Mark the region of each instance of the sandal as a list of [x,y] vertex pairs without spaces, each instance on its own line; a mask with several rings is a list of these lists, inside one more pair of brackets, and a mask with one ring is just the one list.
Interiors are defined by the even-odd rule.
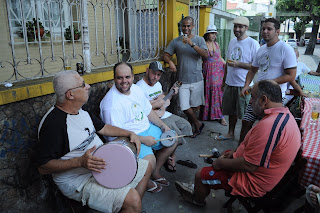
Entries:
[[156,182],[157,185],[164,186],[166,187],[170,185],[170,183],[163,177],[156,179],[152,180],[152,181]]
[[166,162],[164,165],[164,166],[166,170],[166,171],[174,173],[175,171],[176,173],[176,165],[173,165]]
[[213,138],[218,141],[232,140],[234,140],[234,139],[232,136],[231,138],[220,135],[216,136]]
[[175,156],[173,157],[169,156],[167,160],[164,165],[165,169],[169,172],[173,172],[172,173],[176,172],[176,166],[177,165],[173,165],[173,163],[175,164]]
[[154,185],[155,186],[151,188],[146,190],[148,192],[155,193],[159,193],[163,188],[163,187],[159,185],[155,182],[151,180]]
[[206,124],[202,123],[198,131],[195,131],[193,135],[189,137],[194,138],[195,138],[199,135],[200,135],[205,125]]
[[190,168],[197,168],[197,165],[190,160],[178,160],[177,162],[178,164],[186,166]]

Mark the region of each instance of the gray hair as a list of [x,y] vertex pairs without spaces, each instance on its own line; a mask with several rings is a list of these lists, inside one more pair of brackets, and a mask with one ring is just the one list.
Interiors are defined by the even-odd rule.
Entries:
[[53,86],[56,96],[56,102],[59,103],[63,103],[65,100],[65,94],[68,90],[70,88],[75,87],[75,82],[73,76],[77,75],[79,74],[75,71],[71,70],[66,70],[68,71],[63,71],[59,72],[54,76],[53,81]]

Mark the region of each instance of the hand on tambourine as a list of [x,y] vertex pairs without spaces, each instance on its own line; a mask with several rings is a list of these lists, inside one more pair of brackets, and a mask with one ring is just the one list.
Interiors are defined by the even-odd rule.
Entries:
[[171,130],[166,124],[164,124],[160,127],[163,133]]
[[105,168],[106,163],[105,163],[104,159],[93,156],[92,153],[96,148],[96,146],[93,147],[85,152],[86,153],[79,158],[81,166],[86,168],[92,171],[99,172],[101,172],[102,169],[106,169]]
[[137,155],[139,155],[141,146],[141,143],[138,137],[135,133],[131,133],[129,137],[130,138],[130,142],[135,144],[137,151]]

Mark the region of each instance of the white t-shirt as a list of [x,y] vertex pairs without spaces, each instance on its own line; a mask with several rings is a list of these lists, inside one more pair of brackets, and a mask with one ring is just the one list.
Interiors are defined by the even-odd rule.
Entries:
[[[306,66],[303,62],[299,62],[298,60],[297,65],[297,70],[295,80],[297,80],[300,74],[307,74],[312,70]],[[285,95],[285,99],[286,97],[287,101],[289,101],[295,96],[291,95]],[[292,85],[289,82],[287,85],[287,89],[293,89]]]
[[295,80],[297,80],[300,74],[308,74],[311,70],[310,68],[306,66],[303,62],[299,62],[298,60],[297,65],[297,69],[296,76]]
[[114,84],[102,100],[100,104],[100,116],[103,121],[107,124],[119,127],[138,134],[148,129],[150,125],[149,121],[148,116],[152,109],[152,107],[149,101],[145,96],[142,90],[136,84],[132,84],[130,91],[130,95],[126,95],[119,92]]
[[[247,38],[239,41],[235,38],[231,40],[228,47],[227,58],[228,59],[244,63],[252,63],[255,56],[260,46],[258,42],[250,37],[247,37]],[[227,71],[226,84],[230,86],[243,87],[245,83],[246,76],[248,72],[248,70],[243,68],[227,66]]]
[[[289,45],[282,41],[279,41],[274,45],[268,48],[266,44],[260,47],[258,51],[256,56],[253,61],[252,66],[259,67],[258,77],[258,81],[270,79],[275,79],[283,75],[285,69],[292,68],[297,66],[296,56],[293,48]],[[287,82],[280,85],[282,93],[282,97],[284,97],[287,86]]]
[[[135,84],[137,85],[143,90],[146,97],[149,101],[157,99],[163,92],[161,83],[159,82],[157,82],[154,86],[150,86],[142,79]],[[165,111],[164,115],[160,118],[163,119],[164,119],[172,115],[172,113]]]

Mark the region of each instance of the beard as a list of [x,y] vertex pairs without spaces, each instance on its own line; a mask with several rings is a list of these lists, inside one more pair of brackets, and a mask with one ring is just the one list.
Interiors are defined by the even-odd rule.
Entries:
[[254,104],[252,104],[253,112],[254,114],[260,118],[264,117],[264,109],[259,105],[258,101]]

